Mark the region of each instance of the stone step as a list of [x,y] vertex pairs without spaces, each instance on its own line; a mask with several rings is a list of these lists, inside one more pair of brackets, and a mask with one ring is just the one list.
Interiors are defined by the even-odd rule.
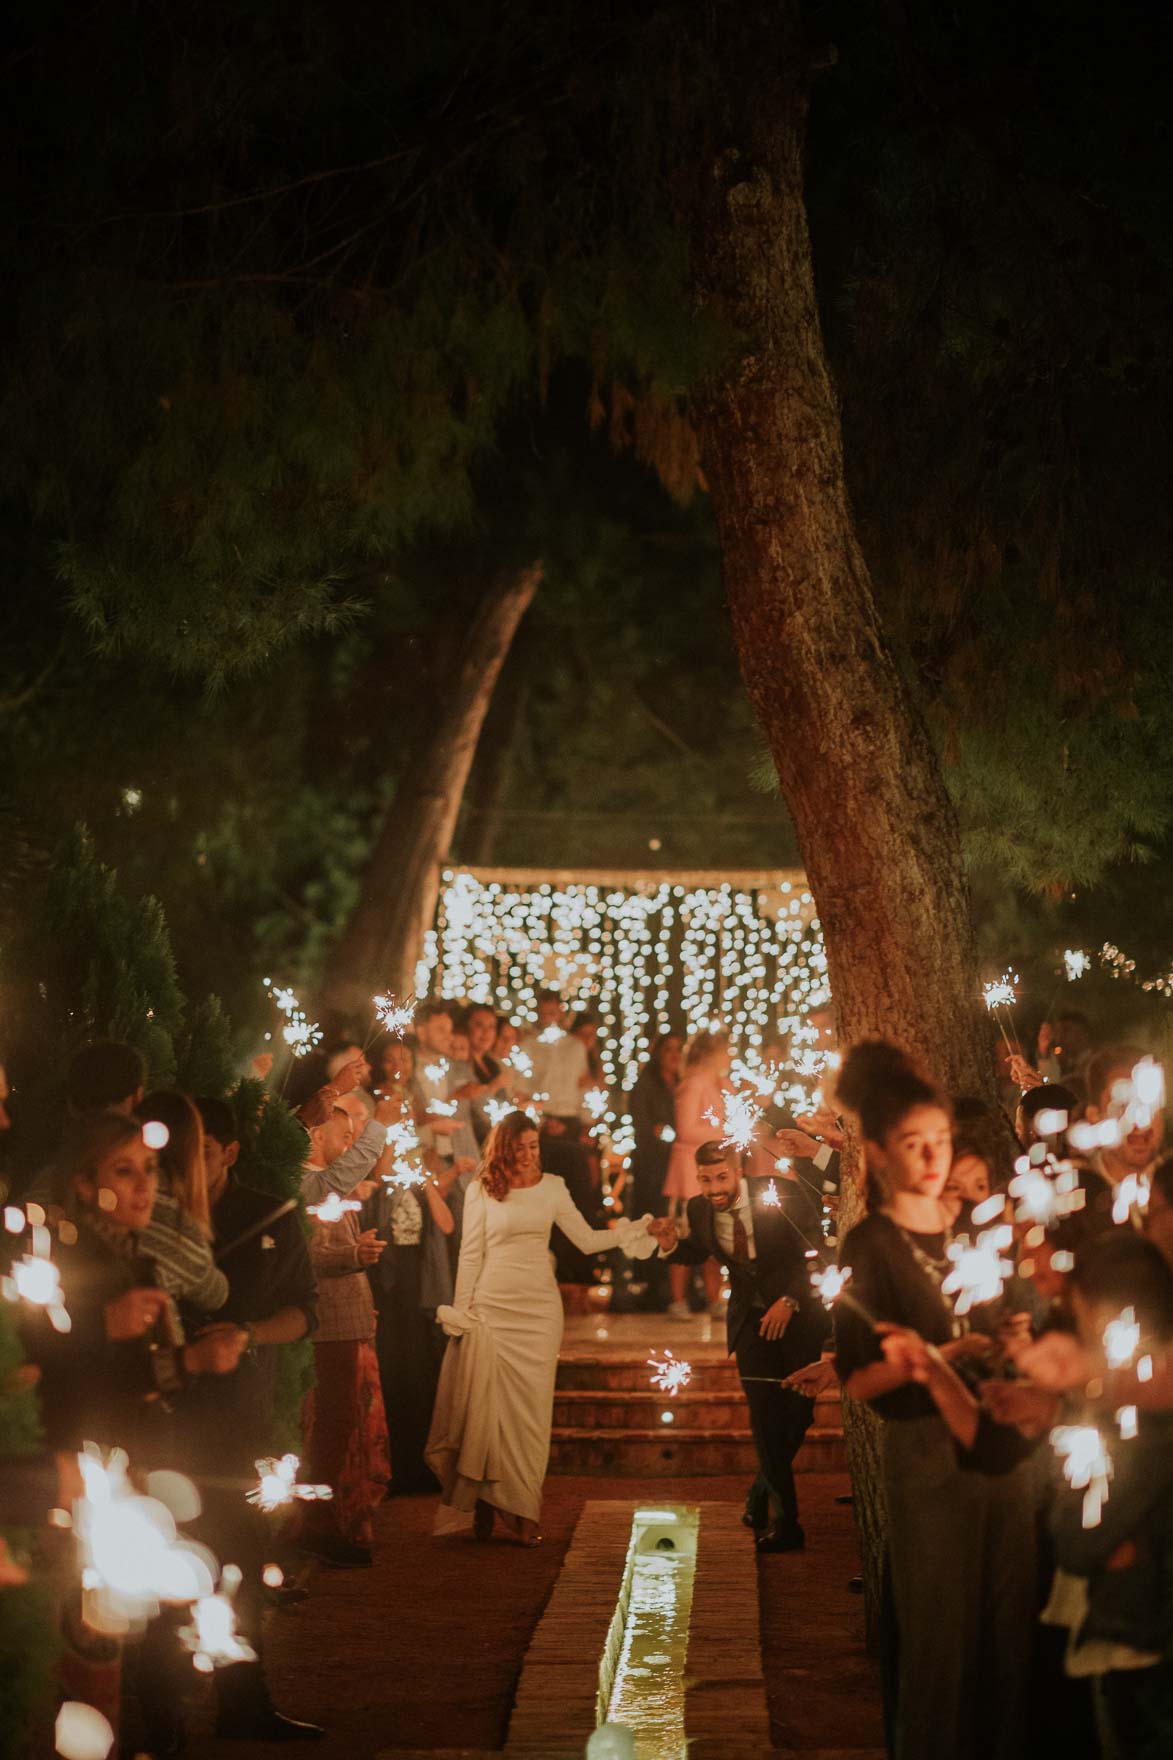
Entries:
[[[596,1430],[654,1430],[658,1424],[686,1430],[722,1431],[745,1428],[748,1421],[745,1397],[739,1384],[728,1390],[696,1390],[691,1386],[673,1397],[645,1387],[635,1390],[583,1389],[559,1390],[555,1393],[553,1424],[558,1428]],[[839,1401],[818,1401],[814,1411],[814,1424],[827,1429],[842,1428]]]
[[[630,1477],[656,1477],[755,1473],[757,1459],[748,1425],[719,1430],[682,1426],[677,1422],[652,1428],[604,1429],[575,1428],[556,1424],[552,1431],[549,1470],[553,1473]],[[795,1460],[795,1471],[846,1472],[846,1445],[841,1429],[812,1425]]]
[[[649,1391],[652,1372],[646,1355],[616,1355],[585,1356],[576,1354],[562,1357],[558,1363],[557,1388],[568,1392],[581,1389]],[[687,1391],[738,1390],[741,1385],[736,1361],[729,1358],[688,1359],[687,1350],[681,1349],[676,1355],[690,1361],[692,1372]],[[820,1403],[840,1403],[837,1387],[821,1399]]]

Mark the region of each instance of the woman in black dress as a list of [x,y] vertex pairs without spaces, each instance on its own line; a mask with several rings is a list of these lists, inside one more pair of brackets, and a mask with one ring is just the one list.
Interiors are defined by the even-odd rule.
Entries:
[[838,1102],[859,1119],[868,1162],[868,1214],[846,1235],[841,1258],[852,1274],[847,1298],[836,1309],[836,1365],[847,1394],[868,1403],[883,1421],[882,1466],[899,1656],[894,1752],[897,1760],[1017,1760],[1023,1748],[1035,1602],[1035,1501],[1030,1461],[1021,1459],[1007,1471],[986,1473],[959,1448],[929,1387],[896,1352],[888,1359],[873,1321],[909,1329],[955,1364],[978,1347],[941,1293],[950,1239],[942,1199],[951,1164],[951,1107],[939,1089],[894,1046],[870,1041],[849,1051],[838,1084]]

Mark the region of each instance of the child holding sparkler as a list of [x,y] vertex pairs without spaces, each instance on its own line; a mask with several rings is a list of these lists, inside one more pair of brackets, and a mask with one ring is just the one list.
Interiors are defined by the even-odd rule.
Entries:
[[[913,1361],[886,1358],[877,1322],[908,1329],[949,1359],[964,1353],[969,1343],[940,1289],[950,1270],[946,1221],[941,1202],[952,1159],[951,1106],[941,1091],[894,1046],[870,1041],[848,1052],[838,1084],[838,1101],[859,1119],[867,1155],[869,1214],[846,1236],[841,1262],[850,1269],[852,1299],[836,1309],[836,1365],[848,1395],[868,1402],[884,1421],[882,1457],[893,1593],[899,1640],[899,1681],[895,1721],[895,1760],[975,1760],[978,1755],[1008,1760],[1022,1751],[1034,1612],[1034,1504],[1022,1467],[998,1477],[963,1469],[953,1436]],[[981,1691],[982,1681],[997,1682],[997,1692]]]

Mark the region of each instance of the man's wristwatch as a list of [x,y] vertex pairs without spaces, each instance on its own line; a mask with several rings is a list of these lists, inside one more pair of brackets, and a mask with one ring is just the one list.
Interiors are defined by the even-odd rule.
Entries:
[[798,1300],[788,1294],[785,1294],[780,1297],[781,1302],[790,1309],[791,1313],[797,1313],[799,1306]]

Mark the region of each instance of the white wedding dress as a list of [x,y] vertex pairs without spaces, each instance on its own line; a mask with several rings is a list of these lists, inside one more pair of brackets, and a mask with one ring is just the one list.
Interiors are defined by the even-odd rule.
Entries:
[[468,1526],[478,1498],[519,1517],[537,1521],[549,1452],[556,1370],[563,1329],[563,1312],[548,1241],[555,1223],[584,1254],[620,1248],[633,1257],[647,1257],[658,1248],[643,1222],[624,1222],[609,1230],[592,1229],[581,1216],[562,1178],[545,1173],[534,1186],[512,1188],[503,1201],[487,1197],[479,1179],[469,1186],[464,1209],[462,1242],[453,1307],[440,1307],[437,1317],[451,1336],[442,1367],[425,1458],[441,1482],[442,1500],[435,1531],[448,1533]]

